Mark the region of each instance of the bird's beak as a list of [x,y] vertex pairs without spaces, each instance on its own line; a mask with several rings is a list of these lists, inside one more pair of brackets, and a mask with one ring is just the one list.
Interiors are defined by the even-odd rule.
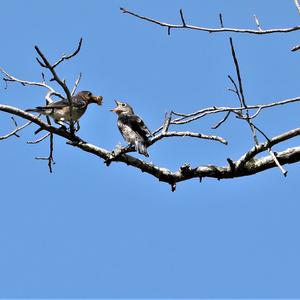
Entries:
[[115,102],[117,106],[113,109],[109,110],[112,112],[116,112],[114,113],[120,112],[120,110],[119,106],[120,102],[119,103],[116,99]]
[[101,105],[103,102],[103,97],[101,96],[94,96],[93,94],[92,98],[93,102],[99,105]]

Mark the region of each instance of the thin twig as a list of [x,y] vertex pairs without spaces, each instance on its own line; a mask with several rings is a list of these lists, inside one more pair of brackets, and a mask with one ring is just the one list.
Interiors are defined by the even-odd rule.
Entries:
[[[250,119],[249,111],[247,107],[243,91],[242,81],[238,62],[233,44],[232,38],[230,38],[230,42],[232,54],[234,61],[235,66],[239,84],[239,92],[241,96],[240,98],[238,99],[242,101],[242,106],[245,106],[246,116],[242,118],[247,122],[251,130],[255,144],[259,146],[259,141],[257,136],[256,131],[260,132],[266,139],[269,143],[271,141],[270,140],[265,133],[254,124],[252,120],[253,116]],[[269,146],[268,151],[271,155],[273,157],[274,161],[279,168],[283,174],[285,177],[287,173],[280,164],[278,160],[274,154],[271,148]],[[256,115],[258,115],[259,111],[257,111]],[[236,87],[236,84],[233,85]]]
[[54,143],[53,138],[53,133],[50,133],[50,149],[48,162],[49,172],[52,173],[52,165],[56,163],[55,162],[53,158]]
[[27,141],[27,144],[37,144],[41,142],[47,138],[48,136],[49,138],[50,133],[48,132],[47,134],[40,138],[32,141]]
[[223,19],[223,17],[221,13],[219,15],[220,24],[221,28],[224,28]]
[[[234,47],[233,42],[231,37],[230,36],[230,41],[231,51],[234,62],[234,63],[236,70],[239,85],[239,89],[240,99],[242,104],[241,106],[247,107],[245,103],[245,97],[244,95],[242,82],[239,65],[238,62]],[[230,79],[230,76],[229,77]],[[236,84],[235,85],[236,87]]]
[[[250,119],[256,116],[265,109],[271,108],[273,107],[280,106],[292,103],[300,102],[300,97],[295,97],[266,104],[250,105],[246,107],[217,107],[215,106],[202,109],[195,112],[189,113],[180,113],[172,111],[172,115],[179,116],[181,117],[174,119],[170,122],[170,125],[180,125],[189,123],[204,117],[208,115],[221,113],[226,112],[232,112],[234,113],[241,112],[246,109],[251,110],[259,110],[259,112],[256,112],[255,116],[249,116]],[[161,126],[154,131],[153,130],[153,135],[155,135],[163,129],[163,126]],[[241,114],[238,116],[242,118]]]
[[285,178],[287,175],[288,171],[285,170],[280,163],[277,158],[275,154],[271,149],[272,148],[268,148],[268,151],[272,157],[277,166],[280,170],[284,176]]
[[183,27],[186,27],[186,23],[184,18],[183,11],[184,10],[180,9],[180,15]]
[[172,116],[172,113],[168,114],[170,113],[166,113],[165,116],[165,118],[163,126],[162,133],[164,134],[168,131],[170,124]]
[[50,91],[58,95],[59,95],[51,86],[47,85],[44,81],[42,82],[36,82],[19,79],[13,76],[7,72],[2,68],[0,68],[0,72],[1,72],[7,77],[2,79],[7,82],[9,82],[10,81],[19,83],[23,85],[24,86],[28,85],[31,86],[37,86],[46,88]]
[[78,54],[81,48],[83,39],[81,37],[78,45],[78,46],[74,52],[72,54],[68,55],[63,54],[61,58],[55,63],[53,64],[52,68],[54,69],[56,67],[65,60],[68,60],[72,58]]
[[299,14],[300,14],[300,5],[298,0],[294,0],[294,2]]
[[256,145],[252,148],[240,158],[237,162],[237,166],[238,168],[242,168],[246,163],[252,159],[258,154],[262,152],[275,145],[295,137],[300,135],[300,128],[296,128],[296,129],[291,130],[273,138],[266,142],[258,145]]
[[80,82],[82,77],[82,73],[80,72],[78,77],[75,83],[71,93],[72,97],[74,95],[78,86]]
[[3,136],[0,136],[0,140],[4,140],[10,138],[8,137],[14,136],[19,137],[19,135],[17,135],[17,131],[18,132],[30,125],[32,122],[30,121],[21,126],[18,126],[18,125],[16,121],[12,116],[11,118],[13,122],[16,127],[13,131]]
[[241,107],[245,106],[243,104],[243,102],[242,97],[235,81],[230,75],[227,75],[227,76],[231,82],[234,86],[235,89],[227,89],[230,91],[234,92],[237,96],[239,100]]
[[171,113],[175,115],[181,116],[181,118],[176,119],[172,120],[171,124],[176,124],[176,122],[203,114],[204,116],[207,114],[221,113],[223,112],[230,111],[234,112],[235,111],[242,111],[246,109],[250,110],[259,109],[260,109],[261,112],[263,109],[271,108],[277,106],[285,105],[291,103],[300,102],[300,97],[294,97],[296,98],[291,98],[270,103],[266,104],[248,105],[250,106],[244,107],[216,107],[216,106],[205,108],[195,112],[189,114],[185,114],[174,112]]
[[215,125],[210,128],[212,129],[216,129],[222,125],[228,118],[231,112],[227,112],[224,118],[221,120]]
[[260,25],[260,23],[256,15],[254,14],[253,16],[255,20],[255,22],[257,26],[259,31],[263,31]]

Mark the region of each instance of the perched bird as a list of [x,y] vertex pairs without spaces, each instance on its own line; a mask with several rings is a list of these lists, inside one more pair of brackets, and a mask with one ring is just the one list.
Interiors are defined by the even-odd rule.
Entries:
[[[55,121],[57,123],[61,125],[66,122],[69,122],[71,118],[70,113],[70,107],[68,99],[62,99],[62,100],[55,102],[50,103],[45,106],[39,106],[35,108],[24,110],[27,112],[36,112],[48,116],[52,117]],[[82,91],[72,97],[72,118],[74,122],[78,121],[85,112],[89,104],[94,103],[101,105],[103,100],[103,96],[97,96],[93,95],[90,91]]]
[[147,151],[147,146],[149,138],[152,134],[146,126],[143,121],[139,116],[135,115],[133,109],[129,104],[119,101],[115,101],[118,106],[110,111],[117,113],[118,117],[117,125],[123,137],[128,143],[130,146],[134,146],[136,151],[145,156],[148,157],[149,155]]

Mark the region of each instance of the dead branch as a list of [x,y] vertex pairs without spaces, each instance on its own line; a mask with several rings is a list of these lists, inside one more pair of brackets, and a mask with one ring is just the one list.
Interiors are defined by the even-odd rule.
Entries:
[[173,132],[167,131],[169,132],[162,132],[161,134],[157,135],[150,141],[150,145],[151,145],[160,140],[167,137],[190,137],[204,139],[210,140],[217,141],[223,144],[227,145],[228,143],[224,138],[217,136],[213,135],[209,135],[198,133],[191,132],[187,131],[183,132],[171,131]]
[[294,0],[294,2],[299,14],[300,14],[300,5],[298,0]]
[[[296,98],[291,98],[274,102],[268,104],[264,104],[250,105],[246,107],[242,106],[243,107],[217,107],[215,106],[202,109],[188,114],[180,113],[172,111],[172,115],[179,116],[178,118],[171,120],[170,125],[180,125],[189,123],[204,117],[208,115],[222,113],[227,112],[231,112],[235,113],[237,112],[241,112],[247,109],[250,110],[257,110],[253,116],[249,116],[250,119],[257,117],[259,113],[260,113],[265,109],[288,104],[293,103],[300,102],[300,97],[294,97]],[[154,135],[162,130],[162,126],[154,131]]]
[[[190,131],[169,131],[171,126],[187,124],[212,114],[225,113],[221,120],[211,128],[215,129],[227,121],[230,114],[234,114],[239,120],[246,121],[251,130],[255,145],[237,160],[227,158],[228,166],[222,166],[210,165],[193,167],[186,162],[176,172],[132,156],[127,154],[136,150],[131,146],[124,147],[120,146],[111,151],[86,142],[75,134],[74,123],[71,115],[70,130],[53,127],[48,116],[47,122],[43,122],[40,118],[15,107],[0,104],[0,111],[12,114],[29,121],[20,127],[13,118],[16,129],[1,137],[0,140],[15,136],[19,131],[33,123],[41,127],[37,131],[46,130],[47,134],[36,140],[26,142],[30,144],[37,144],[49,137],[49,155],[35,158],[47,161],[50,173],[52,173],[52,168],[55,163],[53,158],[54,146],[54,135],[60,136],[70,145],[97,156],[103,160],[108,167],[113,161],[123,163],[138,169],[155,177],[160,181],[170,184],[172,192],[176,190],[177,183],[194,178],[200,178],[209,177],[218,179],[233,178],[251,175],[277,166],[286,177],[287,172],[282,166],[286,164],[300,161],[300,147],[295,147],[279,152],[274,152],[271,147],[300,135],[300,128],[294,129],[272,138],[268,137],[266,133],[255,125],[253,120],[265,109],[300,101],[300,97],[293,98],[277,101],[267,104],[247,105],[239,64],[232,38],[230,38],[230,47],[236,73],[237,81],[231,76],[227,76],[234,87],[228,89],[237,96],[240,106],[236,107],[209,107],[187,114],[175,112],[166,113],[163,124],[153,132],[153,136],[149,138],[148,147],[165,138],[174,137],[189,137],[216,141],[227,145],[227,140],[220,136],[204,134]],[[68,99],[72,115],[72,99],[81,79],[81,72],[79,75],[71,92],[65,81],[58,76],[55,68],[64,61],[70,59],[78,54],[83,44],[81,38],[75,51],[69,55],[64,54],[52,65],[41,50],[35,45],[35,49],[38,55],[37,60],[42,67],[48,69],[52,77],[51,81],[55,81],[63,90],[66,96],[64,97],[55,91],[50,85],[46,84],[45,76],[42,72],[42,82],[36,82],[21,80],[11,75],[0,67],[0,72],[4,73],[4,82],[16,82],[26,86],[39,86],[48,89],[45,99],[47,103],[52,102],[51,96],[57,96]],[[144,20],[167,28],[169,35],[171,29],[185,28],[209,32],[227,32],[265,34],[289,32],[299,30],[300,26],[289,28],[263,30],[257,17],[253,15],[258,30],[231,28],[224,27],[222,14],[219,14],[221,28],[210,28],[188,25],[182,9],[179,10],[181,25],[176,25],[165,23],[133,13],[125,9],[121,8],[123,12]],[[257,159],[257,155],[265,151],[269,154]],[[265,139],[265,143],[260,143],[257,134]],[[300,13],[299,3],[295,0],[295,3]]]
[[256,15],[254,14],[253,16],[256,24],[259,31],[263,31],[261,27],[260,23]]
[[173,24],[160,21],[155,19],[140,15],[136,13],[121,7],[120,9],[123,13],[128,14],[142,20],[158,25],[162,27],[167,27],[169,35],[171,29],[188,29],[202,31],[212,33],[229,32],[240,33],[244,33],[260,35],[269,34],[280,33],[284,33],[296,31],[300,29],[300,26],[296,26],[288,28],[269,29],[265,30],[261,30],[261,28],[257,30],[253,29],[231,28],[227,27],[223,27],[223,19],[221,22],[221,28],[211,28],[199,26],[190,25],[182,21],[181,10],[180,13],[182,24]]
[[[243,86],[241,76],[239,65],[235,51],[232,39],[231,37],[230,40],[231,51],[238,79],[239,89],[240,90],[238,90],[234,80],[229,76],[228,76],[231,80],[233,83],[236,90],[236,93],[238,96],[241,106],[245,107],[245,116],[241,115],[242,112],[239,112],[238,117],[241,119],[245,120],[248,124],[252,133],[253,138],[256,145],[258,145],[259,141],[257,136],[256,131],[260,132],[266,139],[268,142],[270,141],[266,134],[252,122],[253,117],[253,115],[251,119],[250,116],[249,111],[246,104],[246,101],[243,90]],[[270,146],[268,149],[267,149],[276,164],[279,168],[283,175],[286,176],[288,172],[284,170],[277,158],[274,154]]]
[[[74,122],[72,116],[73,106],[71,93],[64,80],[60,79],[55,70],[55,65],[56,67],[58,62],[61,62],[65,59],[59,60],[56,64],[52,65],[51,65],[48,60],[38,46],[35,46],[34,48],[42,60],[42,63],[37,57],[37,60],[41,66],[48,69],[51,73],[53,77],[51,80],[53,80],[57,82],[61,87],[64,91],[66,95],[66,100],[67,98],[69,103],[70,109],[70,131],[73,135],[75,131],[74,128]],[[81,38],[78,48],[73,54],[69,56],[69,58],[73,57],[75,55],[79,52],[81,45],[82,40]]]
[[76,81],[72,90],[71,95],[72,97],[74,95],[80,82],[82,77],[82,73],[79,73],[79,75]]
[[50,132],[49,132],[42,137],[38,139],[31,141],[27,141],[27,144],[37,144],[41,142],[46,139],[46,138],[50,136]]
[[[275,167],[276,163],[271,155],[266,156],[258,159],[253,159],[256,155],[279,143],[300,135],[300,128],[297,128],[273,138],[266,142],[255,146],[246,153],[237,161],[232,161],[233,168],[229,166],[225,167],[219,166],[200,166],[183,171],[179,169],[178,171],[174,172],[166,168],[157,166],[153,164],[127,154],[123,154],[114,159],[117,162],[121,162],[152,175],[162,181],[170,184],[173,188],[176,183],[194,178],[202,178],[207,177],[219,179],[233,178],[250,175]],[[10,106],[0,104],[0,111],[19,116],[40,126],[45,130],[66,139],[69,144],[86,152],[91,153],[99,157],[105,161],[111,159],[111,152],[105,149],[83,141],[80,137],[70,134],[70,132],[56,128],[44,122],[35,116],[17,108]],[[300,147],[294,147],[281,152],[277,152],[276,156],[281,165],[300,161]]]
[[[53,70],[56,67],[65,60],[68,60],[72,58],[78,54],[81,48],[83,39],[81,37],[78,45],[78,46],[74,52],[72,54],[68,55],[63,54],[61,58],[55,63],[52,66]],[[46,63],[45,65],[47,65]]]
[[31,124],[32,122],[30,121],[21,126],[18,126],[18,125],[14,118],[13,117],[11,118],[16,128],[14,130],[7,134],[2,136],[0,136],[0,140],[3,140],[8,138],[12,136],[20,137],[19,136],[18,134],[17,136],[17,132],[18,132],[22,130]]
[[19,79],[13,76],[0,67],[0,72],[4,74],[6,76],[2,79],[6,82],[15,82],[19,83],[24,86],[37,86],[42,87],[47,89],[54,95],[56,95],[62,97],[59,93],[55,91],[52,87],[46,84],[44,80],[42,82],[38,82],[30,81]]

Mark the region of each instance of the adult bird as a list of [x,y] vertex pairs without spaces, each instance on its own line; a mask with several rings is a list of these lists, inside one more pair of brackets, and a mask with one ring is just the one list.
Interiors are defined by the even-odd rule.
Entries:
[[[27,112],[34,112],[42,114],[53,118],[55,122],[63,126],[65,122],[70,122],[71,118],[70,109],[70,104],[67,98],[62,100],[55,102],[50,103],[45,106],[39,106],[35,108],[24,110]],[[94,103],[101,105],[103,100],[103,96],[97,96],[93,95],[90,91],[82,91],[71,97],[72,103],[72,120],[75,122],[79,120],[81,116],[85,113],[87,108],[89,104]]]
[[117,106],[114,109],[110,110],[118,115],[118,119],[117,124],[120,131],[123,137],[130,146],[134,146],[135,150],[139,153],[147,157],[150,157],[147,151],[147,147],[149,138],[152,134],[146,126],[143,121],[139,116],[135,115],[133,109],[129,104],[119,101],[115,101]]

